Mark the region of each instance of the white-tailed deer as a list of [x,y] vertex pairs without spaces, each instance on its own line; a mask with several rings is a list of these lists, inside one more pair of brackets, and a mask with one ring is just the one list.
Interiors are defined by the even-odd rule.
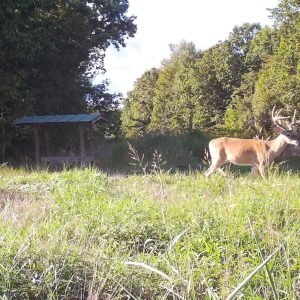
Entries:
[[221,166],[227,163],[231,163],[235,165],[248,166],[252,166],[251,173],[255,176],[259,170],[261,177],[265,179],[265,167],[269,165],[274,159],[280,155],[286,146],[290,144],[297,146],[299,145],[299,141],[297,133],[297,126],[299,125],[300,121],[296,121],[296,110],[294,111],[294,115],[291,122],[286,121],[287,128],[282,127],[281,120],[286,120],[291,117],[284,117],[280,116],[281,109],[275,114],[275,105],[272,111],[272,119],[275,125],[275,131],[278,135],[274,140],[250,139],[246,139],[223,137],[211,140],[209,144],[209,150],[211,157],[211,165],[205,173],[206,177],[210,176],[214,172],[218,170],[223,173]]

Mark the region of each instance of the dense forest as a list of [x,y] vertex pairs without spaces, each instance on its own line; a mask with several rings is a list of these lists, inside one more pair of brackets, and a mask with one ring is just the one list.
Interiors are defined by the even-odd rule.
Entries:
[[17,130],[12,124],[17,117],[27,115],[66,114],[99,111],[106,115],[110,120],[104,133],[114,137],[142,137],[146,135],[175,135],[196,132],[202,132],[211,136],[224,134],[233,136],[252,137],[257,134],[268,136],[272,134],[270,115],[271,108],[275,105],[285,108],[285,112],[291,114],[295,108],[300,109],[299,52],[300,42],[300,2],[296,0],[281,0],[276,8],[269,10],[273,23],[273,27],[263,27],[259,24],[245,24],[235,27],[226,39],[205,50],[198,50],[193,42],[182,41],[179,45],[170,45],[170,57],[163,60],[160,67],[147,70],[135,83],[133,89],[124,100],[121,94],[109,94],[107,80],[98,85],[92,85],[96,75],[105,74],[104,58],[106,49],[111,45],[117,48],[126,46],[126,40],[136,33],[135,16],[127,16],[128,0],[78,0],[74,1],[24,0],[18,1],[2,0],[0,6],[0,161],[5,161],[10,157],[18,157],[18,148],[25,147],[30,135],[27,131]]
[[220,42],[206,50],[197,50],[194,43],[184,41],[177,45],[170,45],[170,57],[163,61],[160,68],[154,68],[145,72],[135,83],[134,88],[125,100],[122,115],[122,121],[123,131],[127,137],[146,135],[150,133],[167,134],[179,134],[197,131],[207,132],[210,136],[224,134],[235,136],[252,137],[258,134],[264,136],[272,135],[270,115],[273,106],[284,107],[286,112],[291,114],[295,108],[300,108],[300,66],[299,62],[300,52],[300,2],[296,0],[282,0],[275,9],[270,9],[270,16],[274,22],[272,28],[266,26],[262,28],[260,24],[250,24],[246,23],[233,29],[226,40]]

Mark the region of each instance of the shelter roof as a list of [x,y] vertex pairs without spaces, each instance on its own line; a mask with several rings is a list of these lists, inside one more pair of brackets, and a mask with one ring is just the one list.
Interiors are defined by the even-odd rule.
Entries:
[[70,124],[93,124],[101,121],[106,122],[107,120],[99,113],[88,113],[90,114],[86,114],[64,115],[55,115],[33,116],[25,116],[15,120],[14,125],[47,125]]

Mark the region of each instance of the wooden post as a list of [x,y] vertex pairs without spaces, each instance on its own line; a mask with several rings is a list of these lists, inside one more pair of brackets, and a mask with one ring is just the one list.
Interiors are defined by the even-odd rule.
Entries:
[[39,136],[38,127],[36,127],[34,128],[35,132],[35,144],[36,160],[36,165],[38,169],[40,165],[40,149]]
[[50,156],[49,141],[49,134],[48,129],[45,125],[44,130],[45,144],[46,156],[48,157]]
[[95,165],[96,155],[95,146],[94,137],[92,137],[91,145],[92,143],[91,147],[92,145],[92,153],[93,161],[91,162],[91,166],[94,166]]
[[85,152],[84,139],[83,126],[81,125],[79,125],[80,141],[80,151],[81,163],[81,167],[85,167]]

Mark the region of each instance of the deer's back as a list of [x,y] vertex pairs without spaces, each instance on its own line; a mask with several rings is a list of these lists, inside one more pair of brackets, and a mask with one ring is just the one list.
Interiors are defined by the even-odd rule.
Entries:
[[256,164],[265,159],[266,155],[266,147],[265,142],[261,140],[249,139],[230,138],[226,137],[223,137],[211,140],[209,144],[209,148],[212,160],[216,159],[228,162],[239,165],[251,165]]

